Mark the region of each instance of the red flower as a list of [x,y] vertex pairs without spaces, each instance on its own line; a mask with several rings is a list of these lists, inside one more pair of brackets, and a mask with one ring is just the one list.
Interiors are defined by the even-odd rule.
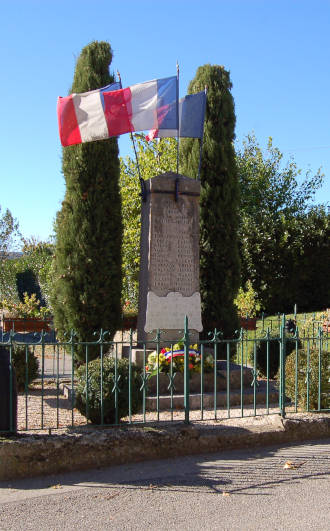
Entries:
[[149,369],[148,364],[145,368],[147,372]]
[[161,351],[162,354],[165,354],[167,352],[166,349],[167,348],[163,348]]
[[194,366],[191,362],[189,365],[189,369],[193,369]]

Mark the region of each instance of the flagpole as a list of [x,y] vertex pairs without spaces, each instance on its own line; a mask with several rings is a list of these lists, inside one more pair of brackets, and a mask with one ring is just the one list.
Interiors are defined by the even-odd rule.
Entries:
[[176,104],[176,108],[177,128],[178,133],[177,138],[177,173],[179,173],[179,136],[180,132],[179,127],[180,123],[179,125],[179,67],[178,60],[176,65],[177,71],[177,85]]
[[[141,190],[141,196],[143,201],[147,200],[146,199],[146,194],[145,183],[141,175],[139,163],[138,158],[135,141],[135,140],[133,135],[131,131],[130,134],[131,141],[133,145],[135,155],[138,174]],[[117,69],[117,73],[119,80],[121,90],[122,88],[122,84],[120,72]]]
[[205,116],[206,108],[207,92],[208,88],[209,87],[205,86],[205,96],[204,111],[203,128],[202,135],[200,141],[200,155],[199,160],[198,175],[197,179],[200,180],[200,176],[202,157],[203,142],[204,136],[204,130]]

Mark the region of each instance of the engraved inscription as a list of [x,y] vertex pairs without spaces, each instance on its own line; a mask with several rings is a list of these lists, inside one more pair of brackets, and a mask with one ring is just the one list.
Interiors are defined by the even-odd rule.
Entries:
[[[200,316],[200,303],[193,303],[192,296],[199,292],[199,202],[200,182],[169,172],[146,181],[146,188],[149,193],[142,204],[141,257],[138,328],[138,341],[154,340],[154,332],[147,331],[156,326],[162,329],[162,341],[169,340],[175,340],[182,335],[184,315],[189,315],[189,329],[192,325],[198,329],[190,330],[197,340],[199,326],[191,312],[197,317],[197,309]],[[156,297],[163,299],[160,305],[149,304],[149,295],[151,290]],[[171,299],[171,304],[163,301],[171,291],[181,296]],[[180,191],[176,199],[174,193],[176,188]],[[181,295],[187,305],[183,309]]]
[[196,200],[189,198],[182,198],[176,203],[172,197],[162,197],[162,201],[155,205],[151,221],[150,248],[149,262],[151,275],[149,289],[161,294],[165,294],[169,291],[175,291],[187,296],[199,290],[199,268],[198,243],[199,239],[198,228],[198,221],[196,217],[198,206]]

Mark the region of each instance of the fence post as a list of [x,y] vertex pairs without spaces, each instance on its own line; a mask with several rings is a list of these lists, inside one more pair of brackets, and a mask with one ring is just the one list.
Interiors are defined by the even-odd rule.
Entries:
[[10,341],[0,345],[0,432],[15,433],[17,430],[17,393],[15,369],[12,364],[13,362],[13,352],[12,354],[13,343],[12,330],[10,333]]
[[157,421],[159,421],[160,417],[160,410],[159,389],[159,377],[160,369],[159,365],[160,347],[160,337],[161,333],[160,329],[157,329],[156,338],[156,343],[157,363],[156,386],[156,390],[157,396],[156,400],[157,416]]
[[128,380],[129,388],[128,392],[129,396],[129,422],[131,425],[132,421],[132,360],[133,340],[133,332],[132,328],[130,328],[129,339],[129,376]]
[[285,372],[286,350],[286,346],[285,323],[285,314],[283,314],[282,319],[280,330],[280,411],[283,418],[286,416],[285,405]]
[[72,428],[74,425],[74,369],[75,343],[75,337],[76,333],[72,328],[71,333],[70,341],[71,361],[71,422]]
[[13,413],[13,372],[12,359],[13,339],[14,333],[13,330],[10,334],[10,340],[9,361],[9,422],[9,428],[10,432],[14,432]]
[[185,316],[184,329],[184,399],[185,419],[185,423],[189,424],[190,412],[189,407],[190,409],[190,391],[189,384],[190,386],[189,380],[190,376],[189,371],[189,344],[190,340],[189,339],[188,318],[189,317]]
[[16,375],[13,366],[13,352],[14,330],[10,334],[10,341],[9,364],[9,396],[10,394],[9,403],[9,415],[10,421],[9,425],[11,433],[17,433],[17,400],[16,379]]
[[319,349],[318,370],[318,409],[320,412],[321,408],[321,401],[322,381],[322,341],[323,331],[320,327],[319,330],[318,334],[319,344]]
[[103,330],[101,327],[99,340],[100,342],[100,364],[101,362],[100,371],[100,393],[101,405],[100,403],[101,408],[100,413],[101,411],[101,426],[105,425],[104,424],[104,389],[103,385],[104,375],[104,366],[103,345]]

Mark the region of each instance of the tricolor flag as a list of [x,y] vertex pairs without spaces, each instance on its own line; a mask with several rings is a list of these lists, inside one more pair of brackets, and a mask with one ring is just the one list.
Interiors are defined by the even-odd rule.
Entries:
[[152,129],[177,129],[177,78],[173,77],[151,81],[135,85],[120,90],[118,82],[103,88],[80,94],[72,94],[67,97],[58,99],[57,109],[61,144],[65,146],[104,139],[130,132]]
[[120,89],[120,83],[113,83],[102,88],[79,94],[74,93],[66,97],[58,97],[57,110],[59,130],[61,142],[63,146],[67,146],[80,143],[107,138],[109,137],[107,123],[104,112],[104,94]]
[[168,137],[179,137],[202,138],[203,134],[206,100],[206,93],[204,91],[191,95],[187,95],[179,100],[179,135],[177,129],[163,127],[151,130],[146,137],[147,140],[151,140],[157,137],[161,138]]
[[[165,359],[167,360],[171,360],[172,356],[173,358],[183,356],[185,355],[185,351],[182,349],[180,350],[174,350],[172,351],[170,350],[164,353]],[[199,352],[193,349],[189,349],[189,356],[194,357],[199,356]]]

